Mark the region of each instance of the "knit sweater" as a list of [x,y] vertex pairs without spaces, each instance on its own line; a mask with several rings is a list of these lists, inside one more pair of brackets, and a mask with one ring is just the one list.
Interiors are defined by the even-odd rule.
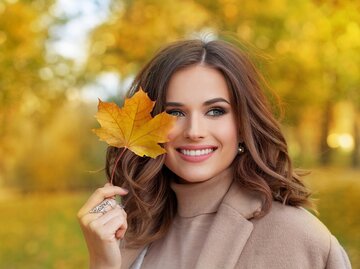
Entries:
[[170,229],[164,238],[153,243],[149,247],[143,263],[142,268],[150,269],[161,268],[194,268],[203,245],[218,208],[225,194],[228,190],[232,181],[232,172],[229,168],[217,176],[207,181],[198,183],[182,184],[172,182],[171,187],[176,194],[178,205],[178,213],[174,219]]
[[173,182],[171,186],[176,194],[178,202],[178,212],[168,232],[165,237],[147,246],[134,249],[121,247],[122,259],[121,269],[151,269],[155,268],[164,269],[178,269],[182,268],[197,269],[289,269],[350,269],[351,265],[346,253],[337,240],[317,218],[302,208],[285,205],[274,201],[269,212],[263,218],[253,218],[262,207],[262,199],[257,194],[247,191],[231,178],[231,173],[229,169],[226,172],[205,182],[192,184],[178,184]]

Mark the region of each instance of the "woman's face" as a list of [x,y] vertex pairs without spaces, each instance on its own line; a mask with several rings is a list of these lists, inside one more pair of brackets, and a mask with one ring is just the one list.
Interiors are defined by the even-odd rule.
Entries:
[[177,120],[175,125],[168,135],[170,140],[165,146],[167,151],[165,164],[169,169],[186,182],[199,182],[207,180],[217,175],[230,166],[236,155],[239,139],[233,109],[230,103],[230,94],[225,80],[222,74],[216,69],[199,65],[195,65],[176,72],[171,78],[167,92],[166,101],[166,111],[170,114],[176,116]]

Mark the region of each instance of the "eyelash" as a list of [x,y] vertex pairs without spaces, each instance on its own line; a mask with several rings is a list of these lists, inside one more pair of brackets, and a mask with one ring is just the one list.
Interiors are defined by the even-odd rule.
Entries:
[[[218,117],[223,115],[226,114],[226,110],[225,109],[216,107],[217,108],[212,108],[205,114],[207,114],[211,117]],[[167,110],[166,112],[171,115],[178,117],[184,116],[185,113],[183,111],[175,109],[171,110]],[[218,114],[209,115],[210,112],[215,112]],[[175,115],[176,114],[178,115]],[[179,115],[180,114],[182,115]]]
[[211,115],[212,117],[216,117],[224,115],[226,112],[223,108],[212,108],[206,113],[212,112],[216,111],[215,112],[219,114],[216,115]]
[[179,117],[179,115],[175,115],[175,113],[179,113],[183,114],[184,113],[179,110],[167,110],[166,112],[171,115],[177,117]]

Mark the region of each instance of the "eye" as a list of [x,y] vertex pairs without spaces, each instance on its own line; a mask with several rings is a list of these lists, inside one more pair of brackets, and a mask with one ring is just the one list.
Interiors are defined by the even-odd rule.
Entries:
[[167,110],[166,112],[171,115],[176,117],[180,117],[184,116],[184,113],[182,111],[178,110]]
[[220,116],[226,113],[227,112],[223,109],[221,108],[214,108],[210,109],[207,113],[207,115],[215,117]]

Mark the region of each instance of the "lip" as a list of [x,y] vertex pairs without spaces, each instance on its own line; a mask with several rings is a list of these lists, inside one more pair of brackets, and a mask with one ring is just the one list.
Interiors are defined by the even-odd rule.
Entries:
[[[202,162],[210,158],[214,153],[217,149],[217,147],[216,146],[206,145],[187,145],[189,146],[184,146],[176,148],[176,150],[179,155],[183,160],[188,162],[197,163]],[[207,149],[215,149],[211,152],[200,156],[192,156],[186,155],[181,152],[181,150],[204,150]]]

